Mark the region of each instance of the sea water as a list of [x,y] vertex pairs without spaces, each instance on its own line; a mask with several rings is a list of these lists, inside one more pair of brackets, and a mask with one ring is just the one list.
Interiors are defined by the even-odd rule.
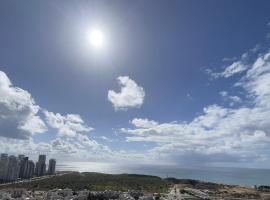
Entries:
[[183,179],[192,179],[219,183],[240,185],[244,186],[265,185],[270,185],[270,169],[260,169],[240,168],[218,167],[183,168],[179,167],[163,166],[157,166],[153,165],[149,166],[121,166],[113,164],[92,162],[67,162],[65,163],[61,163],[57,165],[57,171],[68,171],[91,172],[109,173],[116,174],[128,173],[137,174],[142,174],[159,176],[163,178],[168,177],[173,177]]

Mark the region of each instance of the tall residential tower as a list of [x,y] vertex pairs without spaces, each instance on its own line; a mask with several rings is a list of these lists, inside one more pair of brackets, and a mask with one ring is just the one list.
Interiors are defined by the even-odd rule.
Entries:
[[46,155],[39,155],[39,159],[37,163],[36,162],[36,167],[35,172],[37,176],[41,176],[45,175],[46,171]]
[[48,174],[51,175],[55,174],[56,162],[56,160],[54,159],[50,159],[49,161]]

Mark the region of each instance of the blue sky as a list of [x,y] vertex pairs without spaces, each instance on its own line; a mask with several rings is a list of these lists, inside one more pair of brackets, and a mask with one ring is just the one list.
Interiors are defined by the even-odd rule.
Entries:
[[[61,155],[59,159],[99,161],[113,162],[116,158],[128,163],[135,159],[142,163],[146,160],[174,165],[185,164],[204,165],[257,166],[255,167],[270,166],[267,146],[268,142],[270,122],[263,122],[265,114],[261,110],[270,111],[264,98],[268,98],[270,76],[258,85],[250,84],[262,79],[261,74],[256,73],[251,77],[256,60],[261,59],[268,63],[269,41],[270,3],[265,1],[158,1],[31,1],[27,3],[20,1],[0,1],[0,65],[2,90],[0,90],[0,110],[2,114],[0,122],[0,132],[3,144],[0,150],[12,153],[19,149],[26,153],[44,152],[53,156]],[[93,26],[102,30],[106,39],[104,49],[92,49],[85,35]],[[246,119],[240,122],[247,113],[259,118]],[[234,144],[234,140],[239,140],[239,144]],[[255,145],[252,150],[246,147]],[[234,124],[235,120],[239,120],[239,124]],[[208,139],[214,142],[206,144]]]

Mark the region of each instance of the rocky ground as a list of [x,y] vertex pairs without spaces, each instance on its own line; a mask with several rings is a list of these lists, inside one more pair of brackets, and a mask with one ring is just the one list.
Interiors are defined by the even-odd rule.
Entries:
[[20,200],[107,200],[111,199],[126,200],[152,200],[156,199],[155,194],[132,191],[127,192],[113,191],[108,190],[104,191],[92,191],[86,190],[74,191],[70,189],[56,189],[48,191],[29,191],[22,189],[6,189],[0,191],[0,199],[3,200],[9,200],[13,199]]
[[270,190],[268,190],[268,187],[257,187],[259,188],[251,187],[245,187],[234,185],[230,185],[211,183],[204,182],[191,180],[177,180],[170,192],[167,199],[171,200],[176,199],[182,200],[191,199],[210,199],[217,200],[221,199],[228,200],[239,200],[237,199],[250,200],[254,199],[270,200]]
[[266,191],[262,192],[257,190],[254,188],[249,188],[237,186],[230,186],[220,185],[220,188],[210,188],[205,185],[201,188],[195,187],[189,184],[176,184],[170,189],[169,193],[147,193],[135,191],[122,192],[118,191],[92,191],[86,190],[74,191],[70,189],[56,189],[48,191],[29,191],[22,189],[5,189],[0,191],[0,200],[8,200],[12,199],[21,200],[107,200],[111,199],[126,200],[197,200],[202,199],[217,200],[221,199],[228,200],[237,200],[241,199],[245,200],[260,199],[265,200],[270,199],[270,192]]
[[212,183],[193,180],[177,179],[165,179],[166,183],[171,186],[168,192],[160,193],[147,192],[142,190],[138,191],[134,190],[122,191],[110,190],[94,191],[86,189],[81,190],[63,189],[40,190],[17,188],[13,187],[0,190],[0,200],[7,200],[11,199],[24,200],[94,200],[108,200],[112,199],[127,200],[193,200],[199,199],[220,200],[253,200],[257,199],[266,200],[270,200],[270,186],[250,187],[244,187],[235,185],[231,185]]

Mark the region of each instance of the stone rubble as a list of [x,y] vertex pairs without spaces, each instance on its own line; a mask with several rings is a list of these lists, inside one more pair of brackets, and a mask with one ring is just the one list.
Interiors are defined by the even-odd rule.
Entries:
[[0,193],[0,200],[117,200],[153,200],[157,199],[152,195],[154,194],[145,194],[141,192],[134,192],[132,191],[128,192],[112,191],[108,190],[104,191],[92,191],[86,190],[74,191],[70,189],[66,188],[68,189],[56,189],[48,191],[29,191],[21,189],[13,189],[1,190]]

